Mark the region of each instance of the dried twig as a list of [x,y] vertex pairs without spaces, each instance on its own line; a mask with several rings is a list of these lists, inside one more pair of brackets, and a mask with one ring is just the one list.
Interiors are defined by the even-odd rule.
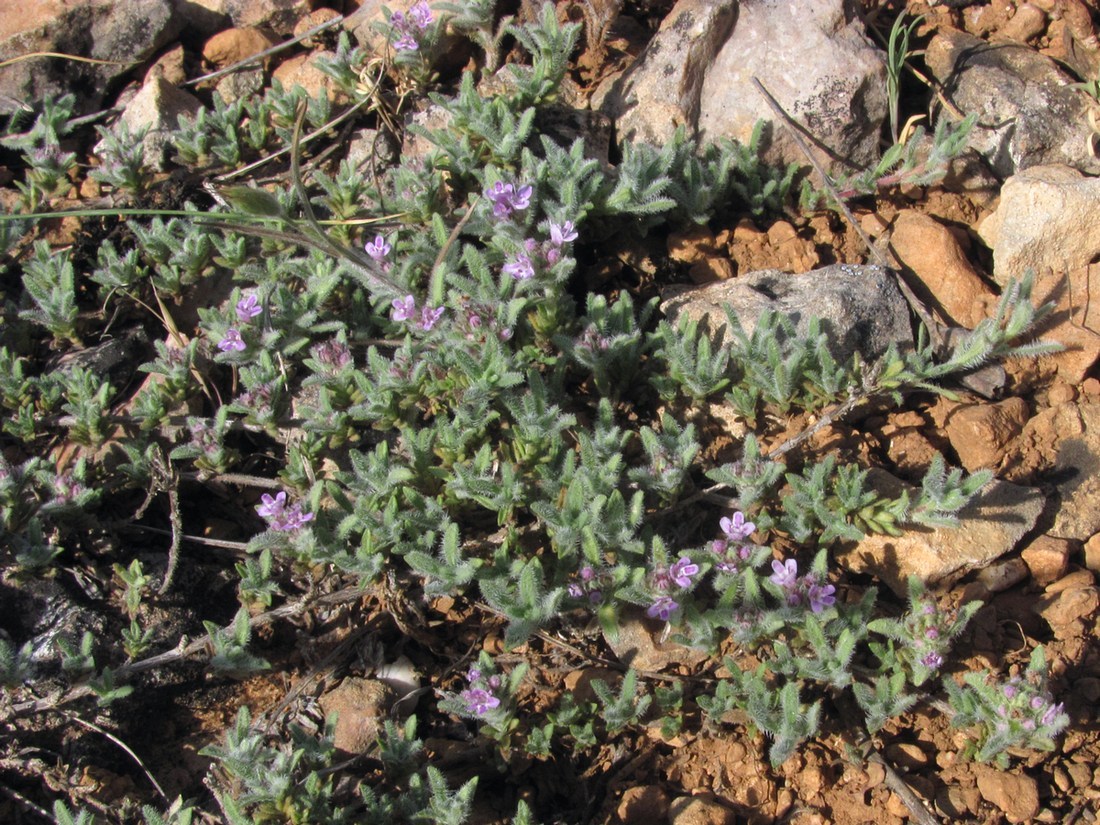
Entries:
[[160,796],[166,803],[171,804],[170,800],[156,779],[137,755],[126,743],[109,731],[94,723],[90,722],[71,712],[63,711],[63,715],[70,720],[102,735],[123,750],[140,768]]

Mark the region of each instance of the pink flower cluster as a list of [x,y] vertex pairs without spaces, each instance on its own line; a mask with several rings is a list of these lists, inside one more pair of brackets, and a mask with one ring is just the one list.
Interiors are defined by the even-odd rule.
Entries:
[[286,507],[287,495],[285,491],[281,491],[273,497],[266,493],[261,496],[261,504],[256,507],[257,513],[267,520],[271,529],[281,532],[291,532],[300,528],[313,519],[313,513],[303,513],[301,504],[296,501],[292,506]]
[[768,579],[783,591],[789,605],[794,606],[808,604],[812,612],[818,613],[835,603],[835,586],[822,582],[816,574],[811,573],[799,578],[796,559],[788,559],[782,562],[773,559],[772,564],[773,573]]
[[467,675],[467,679],[470,684],[469,688],[461,692],[459,696],[466,704],[467,711],[472,715],[482,717],[501,705],[501,700],[495,693],[503,685],[500,676],[494,675],[484,678],[480,670],[475,667],[471,667]]
[[392,301],[391,320],[398,322],[409,322],[415,327],[424,331],[430,331],[445,312],[443,307],[430,308],[426,305],[421,308],[418,314],[415,298],[410,294]]
[[420,36],[430,25],[434,20],[431,10],[427,2],[422,0],[410,8],[406,14],[396,10],[391,16],[390,23],[395,33],[398,37],[393,44],[395,49],[399,51],[417,51],[420,44],[419,40]]
[[674,584],[677,588],[686,589],[692,585],[692,578],[700,572],[700,567],[694,563],[686,556],[682,556],[667,569],[659,568],[653,578],[653,585],[658,592],[658,596],[646,611],[647,616],[667,622],[674,613],[679,610],[681,604],[667,594]]
[[498,180],[486,192],[486,197],[493,205],[493,216],[502,220],[509,219],[515,211],[525,210],[530,204],[533,189],[531,185],[518,186]]
[[[235,310],[238,321],[242,324],[247,324],[254,318],[261,314],[263,310],[256,295],[249,292],[236,303]],[[237,351],[244,351],[247,346],[238,328],[232,327],[227,329],[225,335],[217,345],[218,349],[224,352]]]

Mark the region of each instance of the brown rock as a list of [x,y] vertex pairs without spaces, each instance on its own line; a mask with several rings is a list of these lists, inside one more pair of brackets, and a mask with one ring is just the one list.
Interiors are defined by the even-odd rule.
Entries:
[[917,743],[895,743],[887,746],[885,753],[893,765],[910,770],[916,770],[927,766],[931,760],[928,755]]
[[170,84],[176,86],[183,83],[187,78],[186,70],[184,65],[185,53],[182,45],[178,45],[166,52],[158,58],[145,75],[144,82],[146,86],[153,78],[158,77]]
[[1069,559],[1075,548],[1074,542],[1042,534],[1022,551],[1022,559],[1029,569],[1031,577],[1040,585],[1045,586],[1059,579],[1066,573]]
[[320,705],[326,716],[333,713],[338,714],[333,743],[337,749],[352,754],[362,753],[373,747],[395,697],[392,690],[382,682],[354,677],[346,679],[336,688],[320,697]]
[[707,656],[705,652],[671,642],[659,643],[654,637],[664,634],[665,624],[646,618],[638,611],[629,611],[620,621],[616,638],[612,639],[605,635],[606,640],[620,662],[639,671],[659,671],[671,665],[695,666],[706,660]]
[[1000,34],[1010,39],[1025,42],[1039,36],[1046,30],[1047,18],[1042,9],[1032,3],[1024,2],[1017,6],[1015,14],[1000,30]]
[[255,28],[231,28],[216,34],[207,41],[203,49],[203,59],[213,67],[220,69],[260,53],[274,46],[279,42],[271,33]]
[[[325,7],[321,7],[307,14],[296,23],[292,34],[296,38],[315,28],[340,17],[339,13],[333,9]],[[307,37],[301,41],[304,46],[311,47],[315,44],[313,37]]]
[[891,241],[892,248],[903,266],[914,274],[926,288],[928,293],[943,309],[950,318],[959,325],[972,328],[988,315],[988,310],[995,305],[996,298],[980,277],[967,258],[954,234],[948,228],[928,215],[909,209],[901,211],[895,220]]
[[1029,414],[1027,403],[1021,398],[1009,398],[1002,402],[958,407],[948,416],[946,426],[948,438],[955,449],[963,466],[969,471],[998,467],[1003,456],[1005,448],[1022,430]]
[[1002,811],[1010,822],[1025,822],[1037,814],[1040,807],[1037,782],[1026,774],[1003,771],[983,765],[975,765],[974,770],[977,777],[977,785],[982,797]]
[[621,825],[647,825],[664,821],[668,817],[670,800],[666,791],[658,785],[627,788],[623,793],[616,813]]
[[1034,608],[1050,626],[1052,631],[1057,638],[1067,638],[1079,635],[1085,630],[1079,621],[1093,614],[1100,605],[1100,590],[1094,587],[1068,589],[1049,595],[1045,595],[1039,599]]
[[[1039,491],[993,480],[958,515],[958,527],[913,530],[898,537],[871,535],[854,544],[845,545],[837,555],[837,561],[849,571],[874,573],[898,594],[905,596],[908,575],[915,575],[927,584],[953,581],[970,571],[983,568],[996,559],[1015,548],[1016,544],[1036,523],[1044,507],[1044,500]],[[904,485],[884,471],[872,469],[868,476],[869,485],[889,498],[899,495]]]
[[1087,569],[1094,572],[1100,572],[1100,532],[1089,538],[1085,543],[1084,548],[1084,561]]
[[671,259],[681,263],[694,263],[716,252],[716,242],[713,233],[705,226],[694,226],[688,229],[670,234],[667,243],[668,252]]
[[735,271],[732,262],[723,257],[709,257],[695,262],[689,271],[689,276],[695,284],[701,285],[718,281],[724,281],[734,277]]
[[672,825],[736,825],[737,819],[734,813],[713,799],[705,796],[681,797],[674,800],[669,807],[668,822]]
[[1001,465],[1002,476],[1011,479],[1028,479],[1044,476],[1053,483],[1060,499],[1060,505],[1048,534],[1058,537],[1083,540],[1100,531],[1100,476],[1095,469],[1100,463],[1100,404],[1066,404],[1044,410],[1027,422],[1020,434],[1008,447]]
[[272,77],[288,89],[294,86],[300,86],[312,97],[319,97],[323,91],[331,102],[338,105],[346,100],[346,95],[337,86],[334,80],[319,69],[316,62],[318,58],[332,58],[336,55],[329,50],[310,54],[292,57],[283,62],[273,73]]
[[568,672],[563,681],[566,689],[573,694],[578,704],[596,700],[596,694],[592,687],[592,681],[600,680],[615,689],[622,675],[618,670],[606,667],[587,667]]

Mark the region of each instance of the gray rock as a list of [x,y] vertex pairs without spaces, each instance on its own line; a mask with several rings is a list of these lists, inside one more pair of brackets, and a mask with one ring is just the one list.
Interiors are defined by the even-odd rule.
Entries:
[[254,68],[246,68],[233,72],[218,79],[215,87],[215,91],[225,103],[231,103],[237,100],[259,94],[265,87],[264,70],[259,67]]
[[[1100,158],[1096,150],[1096,137],[1088,121],[1089,110],[1095,106],[1084,92],[1068,85],[1073,81],[1048,58],[1028,47],[1012,43],[989,43],[959,31],[942,31],[931,41],[924,57],[933,75],[944,84],[946,96],[965,114],[978,113],[978,124],[969,137],[969,145],[978,151],[1002,178],[1037,165],[1063,163],[1091,174],[1100,173]],[[941,116],[954,117],[946,111]]]
[[[145,84],[127,105],[119,120],[128,126],[131,134],[136,134],[140,129],[147,128],[143,143],[145,164],[153,169],[163,170],[165,151],[171,144],[170,134],[178,127],[178,117],[185,114],[192,116],[202,107],[202,103],[192,95],[177,88],[159,77],[155,77]],[[101,151],[102,142],[94,147],[97,152]]]
[[668,141],[678,126],[686,126],[691,134],[695,133],[700,111],[700,101],[705,75],[711,68],[734,23],[736,3],[732,0],[680,0],[664,20],[659,30],[635,64],[616,80],[603,102],[600,110],[615,120],[620,140],[641,141],[660,144]]
[[[868,40],[848,0],[807,0],[797,3],[780,0],[744,0],[738,5],[728,1],[680,0],[634,66],[614,81],[611,89],[597,92],[601,110],[616,120],[619,138],[665,143],[679,125],[709,142],[728,136],[747,144],[759,119],[774,120],[773,112],[750,82],[755,75],[785,109],[822,146],[821,158],[828,166],[838,156],[860,165],[877,158],[877,139],[886,111],[883,60]],[[804,164],[806,159],[783,128],[773,128],[766,157],[771,162]]]
[[823,320],[823,329],[835,344],[834,357],[842,362],[857,352],[868,362],[876,360],[893,344],[903,351],[913,348],[913,340],[908,306],[893,277],[887,270],[877,266],[837,264],[799,275],[792,275],[776,270],[757,271],[731,280],[698,287],[677,286],[665,291],[661,309],[674,325],[682,312],[695,321],[700,319],[716,333],[725,325],[725,307],[729,307],[747,333],[751,334],[761,313],[770,310],[786,315],[799,331],[805,331],[812,317]]
[[111,84],[126,75],[179,33],[183,24],[170,0],[92,0],[76,3],[49,0],[24,4],[10,4],[0,16],[0,61],[31,53],[48,51],[74,54],[113,62],[105,64],[89,64],[44,57],[14,63],[0,70],[0,112],[13,112],[21,103],[70,92],[77,93],[77,113],[91,111],[100,106]]
[[[870,43],[850,0],[743,0],[732,34],[723,46],[703,81],[698,124],[701,138],[711,141],[728,136],[747,144],[758,119],[774,120],[773,112],[751,83],[755,75],[820,150],[819,157],[827,167],[838,157],[859,167],[875,161],[879,156],[878,142],[887,109],[885,89],[885,65],[880,52]],[[766,158],[773,162],[805,164],[805,158],[785,129],[776,124]]]
[[[911,529],[899,537],[872,535],[845,547],[836,556],[838,563],[850,572],[874,574],[900,596],[906,595],[908,576],[914,575],[927,585],[947,585],[971,571],[984,568],[996,559],[1013,550],[1017,544],[1035,525],[1045,506],[1044,498],[1038,490],[993,480],[958,515],[959,523],[957,527]],[[905,485],[883,470],[871,469],[868,478],[870,486],[888,496],[896,496]]]

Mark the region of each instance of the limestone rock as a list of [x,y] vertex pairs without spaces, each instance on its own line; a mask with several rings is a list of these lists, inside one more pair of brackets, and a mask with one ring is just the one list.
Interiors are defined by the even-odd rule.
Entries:
[[747,333],[751,334],[762,311],[766,309],[786,315],[799,330],[804,331],[812,317],[822,318],[824,330],[834,343],[833,356],[841,363],[857,351],[867,362],[874,362],[892,343],[902,350],[912,347],[912,336],[907,305],[892,277],[886,270],[875,266],[837,264],[796,276],[775,270],[765,270],[697,288],[678,286],[665,290],[661,309],[675,326],[681,313],[692,319],[702,319],[715,332],[726,326],[725,307],[729,307]]
[[77,94],[77,113],[91,111],[100,106],[111,84],[128,74],[179,33],[182,23],[170,0],[36,0],[29,3],[5,3],[0,14],[0,61],[35,52],[61,52],[112,61],[104,64],[87,64],[42,57],[11,64],[0,70],[0,112],[12,112],[24,102],[71,92]]
[[985,468],[996,468],[1000,462],[1006,447],[1021,431],[1029,416],[1028,404],[1021,398],[1010,398],[995,404],[964,405],[953,410],[949,415],[946,422],[947,435],[964,468],[971,472]]
[[616,121],[618,134],[621,140],[644,141],[660,144],[667,142],[678,126],[686,126],[690,134],[694,134],[698,121],[705,74],[714,70],[716,57],[729,35],[734,22],[736,3],[731,0],[679,0],[664,20],[659,30],[635,64],[617,80],[603,101],[602,111]]
[[[980,569],[1013,549],[1022,537],[1034,527],[1044,507],[1043,496],[1036,490],[993,480],[958,514],[959,526],[938,528],[912,528],[899,537],[872,535],[844,547],[837,556],[838,563],[853,572],[874,574],[899,595],[905,595],[908,576],[915,575],[928,585],[947,584],[974,570]],[[899,481],[881,470],[872,470],[867,478],[871,486],[886,495],[896,496],[902,488]]]
[[996,299],[967,258],[956,236],[945,226],[926,214],[908,209],[901,212],[895,220],[891,237],[891,246],[901,265],[910,270],[927,289],[928,294],[955,323],[972,329],[989,314],[989,309],[996,305]]
[[[150,79],[127,105],[119,120],[128,126],[132,135],[142,128],[147,128],[143,143],[145,164],[154,169],[163,170],[165,153],[171,144],[170,136],[178,126],[178,118],[182,115],[193,116],[202,106],[201,102],[192,95],[172,85],[159,76]],[[101,151],[102,142],[95,147],[97,152]]]
[[[977,113],[981,127],[973,129],[967,142],[984,156],[998,174],[1004,177],[1036,165],[1064,163],[1091,174],[1100,173],[1100,159],[1095,152],[1095,137],[1088,123],[1088,111],[1093,105],[1083,91],[1071,87],[1072,79],[1060,70],[1052,60],[1027,47],[1012,43],[989,43],[960,31],[943,30],[931,40],[924,57],[934,76],[943,84],[950,99],[964,114]],[[953,117],[949,112],[943,112],[940,117]]]
[[[838,156],[859,167],[877,159],[881,126],[886,115],[885,66],[880,51],[871,44],[850,0],[760,0],[740,3],[733,33],[725,42],[703,80],[698,122],[701,138],[711,141],[728,136],[747,144],[757,120],[775,120],[772,111],[750,81],[756,76],[785,110],[825,151],[818,155],[827,166]],[[786,131],[776,123],[767,157],[772,161],[805,164],[805,158]]]
[[1042,411],[1028,422],[1019,436],[1009,446],[1001,469],[1008,477],[1019,478],[1037,477],[1052,483],[1060,502],[1048,534],[1060,538],[1085,540],[1100,531],[1100,404],[1063,404]]
[[352,754],[362,753],[373,747],[395,697],[390,687],[380,681],[352,677],[346,679],[336,688],[320,697],[320,705],[326,716],[333,713],[338,714],[333,743],[337,749]]
[[1100,252],[1100,224],[1094,219],[1100,204],[1100,179],[1087,177],[1064,164],[1032,167],[1005,180],[998,209],[979,225],[978,234],[994,252],[993,278],[1000,284],[1022,276],[1030,269],[1038,273],[1045,269],[1072,270],[1087,266]]

